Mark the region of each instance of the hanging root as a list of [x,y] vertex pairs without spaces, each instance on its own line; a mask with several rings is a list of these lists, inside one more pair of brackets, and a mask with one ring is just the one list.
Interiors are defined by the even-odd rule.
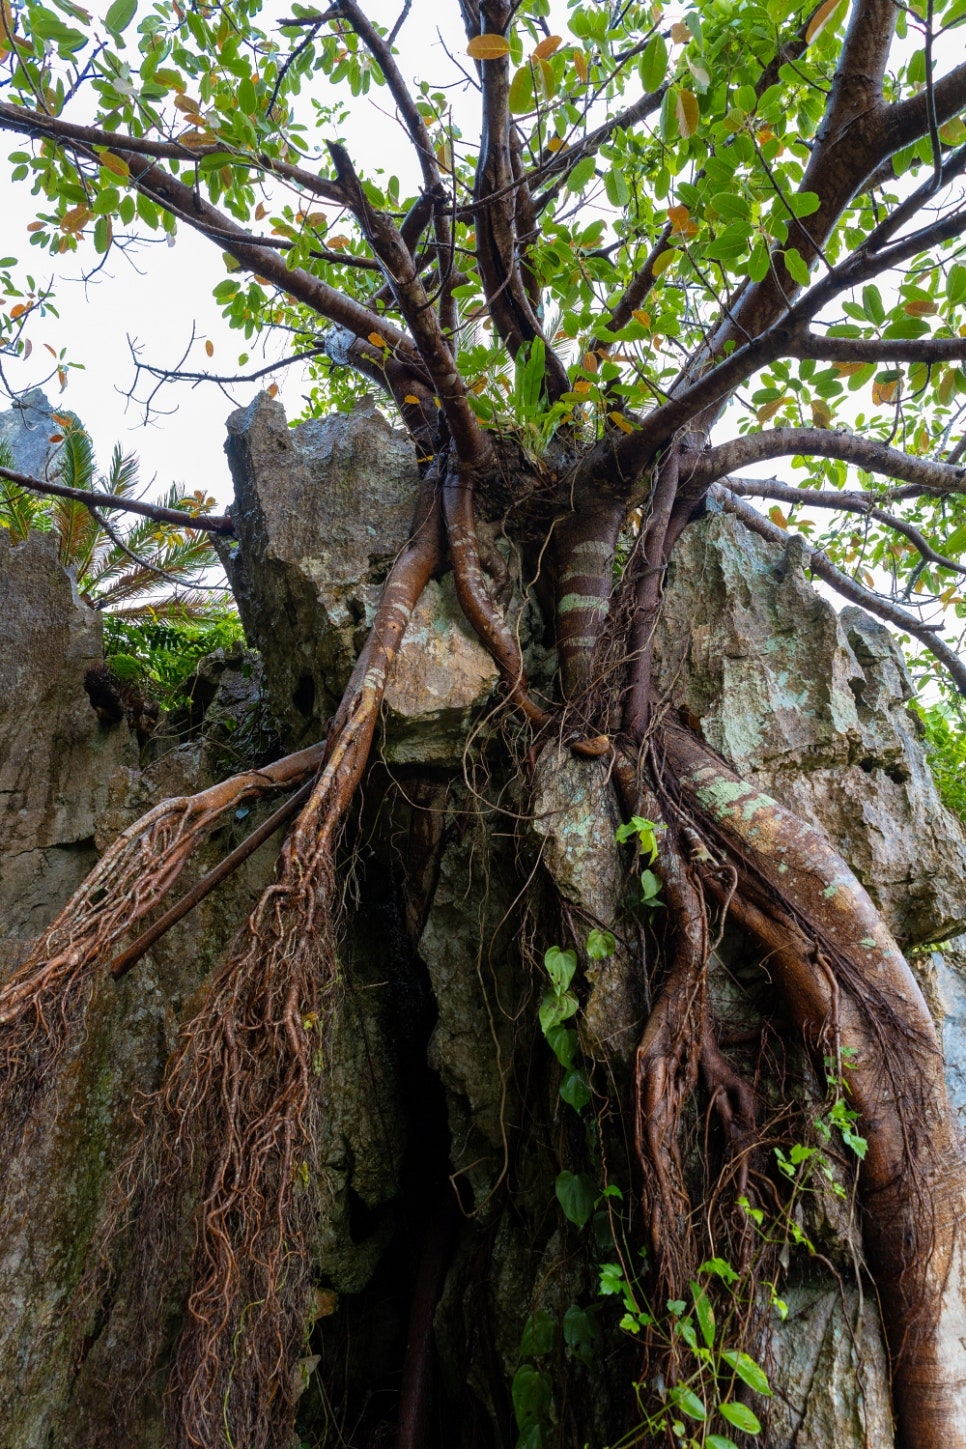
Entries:
[[828,1033],[850,1051],[849,1085],[868,1145],[859,1173],[865,1245],[880,1299],[892,1360],[894,1398],[904,1449],[963,1449],[966,1444],[966,1237],[960,1222],[966,1187],[966,1161],[948,1099],[936,1030],[913,974],[861,885],[819,830],[798,820],[767,795],[740,781],[721,760],[689,734],[669,727],[663,735],[668,771],[677,783],[679,798],[734,861],[739,883],[730,908],[736,920],[767,949],[770,973],[798,1027],[815,1050],[827,1049]]
[[0,991],[0,1146],[7,1161],[36,1093],[48,1082],[71,1034],[81,1028],[97,968],[138,921],[153,909],[175,882],[193,852],[225,814],[244,800],[299,783],[317,769],[323,752],[319,746],[291,756],[261,770],[243,773],[194,796],[164,800],[121,834]]
[[429,503],[385,584],[374,624],[330,730],[324,766],[281,853],[276,881],[265,891],[193,1019],[183,1027],[162,1087],[144,1106],[145,1135],[121,1173],[121,1184],[86,1282],[86,1299],[111,1297],[117,1233],[126,1222],[136,1238],[128,1303],[130,1335],[115,1330],[135,1380],[163,1361],[168,1333],[163,1312],[143,1313],[144,1304],[163,1305],[177,1293],[184,1219],[195,1215],[195,1237],[186,1314],[168,1381],[167,1412],[169,1449],[213,1449],[218,1444],[247,1449],[289,1449],[299,1389],[298,1362],[307,1335],[321,1155],[327,1011],[338,981],[333,915],[335,855],[341,825],[367,762],[389,673],[413,609],[438,561],[438,531],[430,481]]

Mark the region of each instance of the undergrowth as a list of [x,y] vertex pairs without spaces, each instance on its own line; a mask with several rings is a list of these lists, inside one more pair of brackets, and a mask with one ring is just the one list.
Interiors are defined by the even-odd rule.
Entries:
[[182,707],[189,702],[186,688],[201,659],[219,648],[230,649],[245,642],[241,621],[233,607],[226,604],[203,617],[177,616],[126,618],[108,614],[104,616],[105,657],[120,682],[140,685],[166,712]]

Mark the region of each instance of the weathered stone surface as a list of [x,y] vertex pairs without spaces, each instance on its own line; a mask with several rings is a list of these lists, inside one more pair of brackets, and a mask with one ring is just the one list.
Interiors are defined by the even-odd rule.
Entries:
[[52,406],[43,391],[35,388],[28,392],[8,410],[0,414],[0,442],[7,448],[11,460],[8,465],[15,471],[41,479],[49,476],[60,445],[51,443],[51,437],[63,433],[63,426],[54,419]]
[[776,1322],[769,1337],[768,1358],[773,1397],[768,1406],[767,1449],[886,1449],[894,1443],[894,1427],[884,1344],[874,1302],[851,1287],[834,1284],[828,1287],[804,1287],[787,1292],[789,1313],[785,1322]]
[[108,780],[116,767],[137,764],[136,740],[126,726],[110,730],[98,722],[82,686],[87,668],[102,657],[100,618],[79,601],[71,580],[58,561],[55,538],[34,532],[17,545],[0,529],[0,699],[4,706],[0,717],[0,953],[16,956],[16,941],[36,935],[96,862],[94,817],[107,803]]
[[[627,885],[614,844],[614,833],[619,823],[605,761],[580,759],[561,747],[549,746],[542,753],[534,773],[530,829],[538,841],[542,861],[562,897],[576,906],[587,928],[616,929]],[[620,945],[613,957],[584,963],[589,990],[580,1017],[580,1028],[590,1055],[624,1063],[635,1045],[641,1026],[641,1004],[626,951]]]
[[[407,435],[394,431],[372,405],[289,429],[282,408],[264,394],[229,419],[227,451],[235,483],[234,518],[239,542],[221,551],[249,637],[262,651],[272,709],[293,742],[316,736],[339,699],[378,602],[381,583],[408,534],[419,480]],[[404,641],[387,699],[385,754],[395,761],[457,762],[464,745],[467,720],[498,680],[495,666],[461,619],[450,582],[429,586]]]
[[870,893],[896,937],[905,944],[942,939],[966,925],[966,840],[959,822],[941,805],[907,706],[911,692],[899,649],[888,630],[857,607],[839,614],[777,550],[721,514],[692,527],[683,538],[672,565],[659,632],[660,681],[669,694],[699,721],[706,740],[793,811],[821,824]]

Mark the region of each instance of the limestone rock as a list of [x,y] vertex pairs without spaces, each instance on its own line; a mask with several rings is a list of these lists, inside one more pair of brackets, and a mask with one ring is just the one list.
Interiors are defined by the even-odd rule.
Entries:
[[[262,393],[249,407],[230,416],[226,448],[235,483],[237,544],[220,549],[251,642],[261,648],[272,709],[293,742],[315,737],[340,698],[378,602],[381,583],[408,534],[419,481],[411,444],[404,433],[394,432],[372,404],[289,429],[282,408]],[[495,666],[461,619],[451,584],[431,585],[418,608],[397,661],[387,700],[386,756],[393,761],[457,762],[464,745],[467,719],[498,681]]]
[[63,433],[63,426],[53,418],[54,409],[41,389],[35,388],[30,390],[8,410],[0,414],[0,442],[6,447],[11,460],[8,465],[15,471],[41,479],[50,476],[60,445],[51,443],[50,438]]
[[769,1449],[840,1449],[884,1449],[895,1441],[885,1346],[873,1300],[863,1299],[855,1288],[833,1284],[829,1288],[807,1287],[788,1291],[788,1319],[773,1326],[770,1343],[769,1374],[774,1396],[769,1405],[766,1443]]
[[907,706],[911,690],[898,646],[887,629],[859,608],[845,608],[841,614],[809,584],[801,569],[786,568],[783,554],[724,515],[715,515],[686,531],[671,566],[658,640],[661,684],[674,701],[699,720],[704,739],[791,810],[820,824],[863,882],[897,939],[907,944],[943,939],[966,925],[966,839],[959,823],[941,804]]
[[99,723],[83,687],[85,671],[102,657],[100,617],[79,600],[71,580],[58,561],[55,538],[34,532],[17,545],[0,529],[0,702],[0,802],[4,812],[0,835],[0,953],[5,941],[11,957],[16,954],[16,941],[36,936],[96,862],[95,817],[107,802],[108,781],[115,768],[137,764],[137,743],[127,726],[107,727]]

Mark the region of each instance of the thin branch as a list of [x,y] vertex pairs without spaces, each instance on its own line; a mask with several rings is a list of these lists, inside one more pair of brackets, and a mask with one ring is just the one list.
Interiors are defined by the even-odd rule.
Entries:
[[841,492],[794,488],[775,479],[743,479],[729,476],[724,482],[729,491],[736,496],[767,498],[793,506],[805,506],[852,513],[874,519],[907,538],[914,546],[926,562],[966,575],[966,566],[940,553],[932,547],[920,530],[905,520],[877,506],[875,496]]
[[[915,638],[940,661],[962,694],[966,696],[966,666],[955,651],[936,635],[935,630],[924,624],[909,612],[869,591],[834,566],[826,555],[803,540],[803,564],[842,596]],[[764,539],[785,549],[790,536],[720,484],[715,484],[710,493],[724,510],[736,516],[750,529]]]
[[[207,568],[206,564],[188,565],[187,569],[174,568],[166,570],[153,564],[128,546],[123,537],[104,514],[98,508],[88,504],[88,510],[101,529],[106,533],[117,549],[134,563],[138,569],[157,577],[168,586],[182,586],[192,590],[200,590],[225,594],[226,590],[224,585],[210,585],[176,576],[194,570]],[[99,600],[94,607],[101,607]],[[128,597],[131,591],[127,590]]]
[[115,509],[136,513],[160,522],[170,523],[191,530],[233,537],[235,531],[232,520],[226,516],[197,515],[132,499],[121,499],[114,495],[80,489],[37,479],[0,466],[0,477],[22,488],[48,495],[66,498],[79,502],[90,508]]

